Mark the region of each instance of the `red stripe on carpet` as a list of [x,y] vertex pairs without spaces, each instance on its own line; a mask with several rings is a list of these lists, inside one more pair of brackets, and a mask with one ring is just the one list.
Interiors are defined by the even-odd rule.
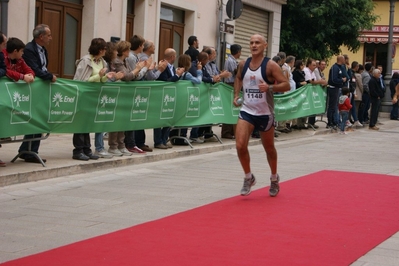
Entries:
[[268,187],[257,190],[247,197],[234,197],[154,221],[37,254],[5,263],[5,265],[348,265],[388,238],[399,230],[399,213],[396,206],[399,201],[399,177],[383,175],[330,171],[323,171],[281,183],[281,193],[275,198],[268,197]]

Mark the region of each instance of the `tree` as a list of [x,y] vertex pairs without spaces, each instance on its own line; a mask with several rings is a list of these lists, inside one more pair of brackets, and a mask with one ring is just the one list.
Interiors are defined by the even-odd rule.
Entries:
[[340,47],[345,44],[351,52],[355,52],[360,48],[360,43],[357,39],[362,29],[371,29],[379,16],[373,14],[374,4],[372,0],[288,0],[282,11],[281,34],[280,46],[281,50],[289,54],[295,55],[300,58],[306,58],[310,57],[320,59],[329,58],[340,53]]

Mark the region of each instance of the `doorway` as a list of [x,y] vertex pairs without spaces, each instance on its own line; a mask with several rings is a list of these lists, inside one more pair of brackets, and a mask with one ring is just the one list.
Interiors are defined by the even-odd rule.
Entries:
[[63,78],[73,78],[75,71],[75,61],[80,58],[80,49],[81,37],[83,0],[66,0],[62,1],[58,0],[36,0],[36,10],[35,25],[42,24],[46,24],[50,27],[52,35],[52,40],[47,48],[48,52],[48,70],[57,76]]
[[164,51],[168,48],[172,48],[176,50],[177,57],[183,53],[183,46],[184,24],[184,19],[185,11],[165,6],[161,6],[160,34],[159,39],[159,50],[158,59],[164,59]]

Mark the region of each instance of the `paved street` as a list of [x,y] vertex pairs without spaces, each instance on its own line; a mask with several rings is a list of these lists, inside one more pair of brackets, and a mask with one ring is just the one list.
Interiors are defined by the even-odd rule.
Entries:
[[[123,158],[81,163],[70,159],[72,151],[71,135],[62,135],[43,142],[41,154],[49,160],[46,167],[18,162],[11,164],[0,170],[0,180],[4,176],[9,183],[19,183],[10,186],[3,182],[0,191],[0,262],[6,261],[135,225],[240,194],[243,175],[232,140],[223,140],[223,144],[204,144],[191,149],[186,146],[178,147],[165,151],[155,151],[150,155],[134,155],[129,158]],[[380,131],[371,131],[366,128],[358,129],[345,135],[336,134],[326,130],[324,123],[317,123],[321,126],[316,132],[305,130],[282,135],[275,140],[279,156],[279,172],[282,182],[321,170],[336,170],[375,173],[399,176],[398,151],[394,148],[399,136],[399,122],[380,118],[382,123]],[[399,265],[399,231],[360,259],[352,265]],[[257,140],[252,140],[250,148],[252,169],[258,180],[255,189],[269,185],[269,171],[263,149]],[[2,161],[12,160],[18,145],[7,144],[0,151]],[[57,147],[60,153],[51,152]],[[36,178],[26,179],[31,174]],[[45,179],[33,183],[34,179]]]

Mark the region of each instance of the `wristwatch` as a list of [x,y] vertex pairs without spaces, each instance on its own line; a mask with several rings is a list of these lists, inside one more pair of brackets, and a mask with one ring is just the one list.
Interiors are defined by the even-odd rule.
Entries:
[[273,85],[269,85],[268,90],[273,92]]

